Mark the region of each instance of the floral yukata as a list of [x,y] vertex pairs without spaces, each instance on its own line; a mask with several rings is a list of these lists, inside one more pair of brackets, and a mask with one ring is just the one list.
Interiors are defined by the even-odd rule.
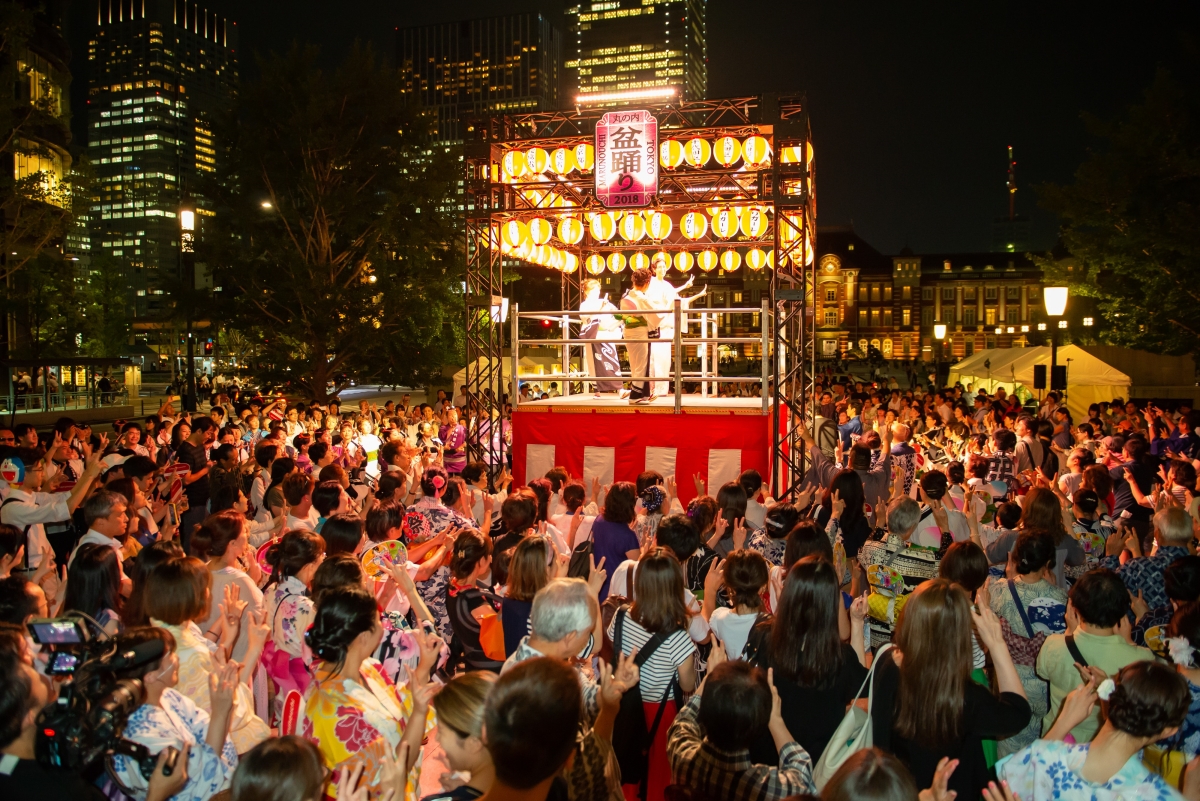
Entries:
[[1014,794],[1024,801],[1144,801],[1182,801],[1183,796],[1167,784],[1162,777],[1148,770],[1136,754],[1106,783],[1098,784],[1086,780],[1079,775],[1088,753],[1088,744],[1074,745],[1058,741],[1037,740],[1033,744],[996,765],[999,778],[1008,782]]
[[306,586],[296,577],[288,577],[277,584],[267,597],[269,617],[271,624],[271,639],[265,644],[261,662],[275,689],[271,720],[276,724],[281,720],[284,702],[288,693],[293,690],[303,695],[311,680],[310,667],[312,656],[303,635],[311,623],[315,613],[313,602],[308,596]]
[[[379,799],[382,761],[386,758],[394,759],[413,711],[414,700],[408,683],[396,687],[384,674],[378,661],[369,658],[362,663],[359,680],[343,679],[313,683],[305,703],[302,735],[317,744],[326,761],[335,771],[350,770],[361,764],[363,768],[363,781],[371,787],[370,799]],[[406,783],[405,801],[415,801],[419,792],[421,758],[419,757]],[[425,721],[425,735],[435,727],[436,719],[431,709]],[[333,794],[335,785],[332,781],[326,792]]]

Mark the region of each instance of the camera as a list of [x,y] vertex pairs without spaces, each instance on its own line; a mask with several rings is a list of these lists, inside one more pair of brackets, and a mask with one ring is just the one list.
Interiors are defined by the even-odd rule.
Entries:
[[[160,661],[164,654],[163,642],[154,640],[125,649],[118,640],[91,638],[85,620],[79,616],[31,620],[27,627],[33,640],[43,646],[52,646],[47,670],[52,676],[63,677],[57,699],[42,710],[38,717],[35,757],[44,765],[83,773],[97,768],[103,760],[115,782],[115,772],[108,763],[113,755],[125,755],[136,761],[144,778],[150,779],[158,754],[152,754],[142,745],[126,740],[122,736],[130,715],[145,702],[145,689],[142,680],[126,676]],[[171,747],[168,754],[166,772],[173,772],[178,752]]]

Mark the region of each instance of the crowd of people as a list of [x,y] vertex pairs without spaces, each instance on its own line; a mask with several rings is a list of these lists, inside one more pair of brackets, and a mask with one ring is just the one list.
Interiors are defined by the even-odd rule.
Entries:
[[[504,420],[478,422],[464,389],[427,404],[298,404],[225,386],[205,415],[178,414],[169,404],[144,422],[116,421],[110,434],[64,418],[51,431],[0,429],[0,797],[265,801],[488,799],[917,801],[1200,797],[1200,559],[1195,552],[1200,414],[1186,407],[1099,403],[1078,423],[1056,392],[1036,404],[960,386],[935,392],[826,380],[809,400],[815,416],[797,416],[808,471],[793,496],[777,500],[754,469],[723,485],[650,471],[606,485],[555,469],[515,487],[506,464],[468,460],[468,442],[486,446],[509,433]],[[77,619],[93,638],[151,659],[111,671],[141,695],[119,732],[127,746],[72,771],[51,767],[46,720],[69,680],[55,646],[36,639],[36,620]]]

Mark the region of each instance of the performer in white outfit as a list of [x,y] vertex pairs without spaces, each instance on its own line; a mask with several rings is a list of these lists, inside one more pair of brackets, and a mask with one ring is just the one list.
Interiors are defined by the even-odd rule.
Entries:
[[[619,358],[616,344],[611,342],[586,345],[586,361],[589,375],[617,380],[597,381],[592,392],[598,399],[602,393],[619,393],[622,389]],[[618,315],[600,315],[590,316],[585,314],[581,316],[580,339],[622,339],[623,325]],[[589,312],[618,309],[604,296],[600,296],[600,283],[595,279],[586,279],[583,284],[585,297],[580,306],[580,312]]]
[[631,374],[629,402],[641,404],[652,402],[655,398],[651,390],[651,381],[634,378],[640,376],[654,376],[653,371],[649,372],[649,332],[658,328],[663,316],[657,313],[645,294],[650,285],[651,275],[648,269],[642,268],[632,272],[632,287],[621,300],[620,309],[638,313],[624,315],[624,338]]
[[[651,374],[655,376],[672,376],[672,348],[675,332],[674,301],[678,299],[682,300],[682,307],[686,311],[690,302],[703,296],[707,292],[707,287],[693,297],[684,298],[679,294],[687,289],[694,283],[694,276],[689,278],[683,286],[677,288],[665,279],[668,268],[667,260],[660,255],[655,257],[652,264],[654,275],[645,294],[655,308],[665,310],[659,328],[658,341],[652,343],[650,356]],[[657,396],[666,395],[669,387],[668,381],[655,381],[652,387],[652,393]]]

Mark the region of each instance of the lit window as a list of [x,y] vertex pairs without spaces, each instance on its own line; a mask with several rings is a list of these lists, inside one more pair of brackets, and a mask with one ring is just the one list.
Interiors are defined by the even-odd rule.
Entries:
[[1094,325],[1094,317],[1083,317],[1083,325],[1086,327],[1090,327]]
[[1069,326],[1066,320],[1060,320],[1058,323],[1058,327],[1061,329],[1065,329]]

